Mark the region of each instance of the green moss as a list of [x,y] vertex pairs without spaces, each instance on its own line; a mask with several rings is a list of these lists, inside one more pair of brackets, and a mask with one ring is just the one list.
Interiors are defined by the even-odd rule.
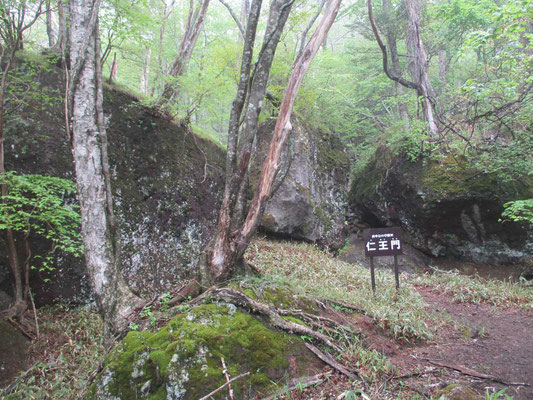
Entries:
[[500,189],[498,183],[492,176],[480,174],[478,172],[459,168],[451,165],[441,164],[435,162],[431,162],[424,170],[423,168],[422,185],[439,197],[443,195],[459,195],[466,194],[471,195],[490,196]]
[[483,398],[476,394],[473,390],[468,387],[454,384],[450,384],[440,391],[439,391],[435,397],[435,399],[440,400],[480,400]]
[[342,143],[339,138],[333,135],[330,131],[319,126],[315,126],[313,130],[316,134],[317,139],[318,161],[321,170],[325,172],[333,171],[338,169],[347,171],[349,168],[349,158]]
[[272,228],[275,226],[276,222],[275,218],[272,215],[268,214],[263,214],[263,216],[261,218],[261,225],[268,228]]
[[[251,389],[254,392],[266,390],[272,381],[278,380],[283,377],[288,366],[288,355],[302,353],[302,341],[285,333],[269,329],[259,320],[250,315],[226,306],[212,304],[196,307],[188,313],[175,316],[167,325],[156,332],[130,332],[108,358],[101,376],[97,381],[106,381],[103,375],[107,369],[112,373],[106,388],[109,394],[123,399],[134,398],[144,389],[147,397],[156,399],[165,398],[170,381],[174,391],[186,390],[187,398],[199,398],[224,383],[220,358],[224,357],[232,376],[251,371],[251,378],[235,383],[234,388],[237,398],[245,398]],[[95,398],[96,389],[94,384],[89,398]],[[283,296],[291,298],[287,291],[277,290]],[[144,386],[149,379],[151,386]]]

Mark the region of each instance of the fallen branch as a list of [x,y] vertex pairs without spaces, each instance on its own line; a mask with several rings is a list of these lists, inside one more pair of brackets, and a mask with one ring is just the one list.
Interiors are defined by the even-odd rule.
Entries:
[[439,362],[429,359],[423,359],[434,365],[454,370],[459,372],[465,375],[477,378],[489,380],[509,386],[531,386],[527,383],[523,383],[507,382],[501,378],[490,375],[484,374],[463,366],[450,364],[445,362]]
[[351,310],[364,315],[368,315],[369,313],[365,310],[355,305],[349,304],[341,301],[326,299],[328,300],[324,300],[324,302]]
[[238,377],[233,378],[218,388],[211,392],[205,396],[199,399],[200,400],[206,400],[210,398],[212,396],[219,392],[223,389],[228,386],[232,383],[237,380],[245,377],[251,374],[249,373],[251,372],[247,372],[242,374],[237,376]]
[[294,382],[284,389],[278,391],[272,395],[261,399],[262,400],[271,400],[276,399],[284,395],[288,392],[291,392],[295,390],[299,390],[304,389],[308,387],[318,385],[324,382],[325,378],[327,378],[331,373],[322,373],[317,375],[300,379],[293,380]]
[[336,370],[350,378],[352,380],[357,380],[357,376],[353,374],[344,366],[336,361],[329,355],[322,352],[314,346],[308,343],[305,343],[306,347],[310,350],[319,358],[327,364],[334,368]]
[[223,368],[223,373],[225,377],[226,381],[228,385],[229,394],[230,400],[234,400],[233,394],[233,390],[230,384],[230,380],[224,358],[222,357],[221,356],[221,361]]
[[325,335],[310,328],[293,322],[284,320],[275,308],[259,302],[252,299],[243,293],[229,288],[222,288],[220,289],[214,289],[208,293],[206,291],[205,295],[211,297],[216,298],[239,305],[250,310],[250,311],[268,316],[272,325],[278,328],[292,333],[296,333],[309,336],[323,343],[329,347],[341,353],[343,351]]
[[188,298],[189,296],[194,297],[198,296],[201,292],[202,288],[199,282],[195,280],[191,280],[191,281],[181,286],[174,294],[173,298],[168,302],[168,306],[171,307],[182,302]]

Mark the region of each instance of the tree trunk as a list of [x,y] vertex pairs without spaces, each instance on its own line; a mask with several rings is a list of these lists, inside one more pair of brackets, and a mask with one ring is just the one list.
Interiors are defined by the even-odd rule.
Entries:
[[112,83],[112,82],[116,82],[118,74],[118,65],[117,54],[115,51],[112,64],[110,70],[109,82]]
[[151,53],[151,49],[147,47],[143,63],[143,67],[141,72],[140,85],[140,90],[143,94],[148,95],[149,77],[150,67]]
[[169,103],[179,93],[179,86],[174,83],[176,79],[184,75],[187,69],[192,53],[200,32],[203,26],[210,0],[203,0],[203,3],[194,11],[194,0],[190,0],[189,13],[187,23],[179,49],[170,71],[168,75],[172,78],[164,86],[163,90],[158,99],[155,105],[159,107]]
[[[252,201],[250,209],[242,226],[235,233],[228,235],[225,231],[225,236],[221,238],[217,236],[215,242],[209,269],[212,277],[216,282],[231,276],[236,263],[240,261],[257,226],[259,219],[262,214],[267,200],[271,194],[274,181],[279,169],[281,155],[291,129],[290,119],[294,102],[304,76],[313,58],[317,52],[337,14],[342,0],[331,0],[319,25],[300,57],[296,60],[293,71],[289,80],[280,109],[269,151],[263,165],[258,187]],[[221,215],[229,215],[229,210],[221,210]]]
[[320,15],[325,4],[325,0],[320,0],[317,10],[315,14],[311,19],[306,27],[302,33],[300,39],[300,43],[298,51],[295,60],[298,59],[303,51],[305,45],[307,40],[307,36],[313,25]]
[[71,95],[70,114],[72,125],[72,150],[75,166],[81,217],[81,228],[88,275],[99,309],[104,321],[106,335],[108,339],[125,328],[130,314],[141,301],[129,290],[119,270],[119,249],[111,199],[109,167],[107,156],[107,137],[103,123],[101,71],[100,66],[97,16],[100,2],[95,0],[93,4],[83,0],[70,0],[70,77],[69,81],[72,86],[69,91]]
[[420,32],[420,17],[422,8],[419,0],[405,0],[406,9],[408,17],[407,37],[406,38],[407,47],[410,58],[409,66],[411,71],[412,78],[418,86],[417,91],[422,103],[422,107],[424,115],[429,127],[430,135],[435,137],[438,133],[438,129],[435,115],[433,102],[435,98],[435,93],[429,79],[428,71],[429,67],[429,57],[426,51]]
[[46,3],[46,29],[48,38],[49,48],[54,48],[55,44],[55,34],[54,32],[52,19],[53,19],[51,6],[50,1],[51,0],[47,0]]
[[262,0],[252,0],[244,39],[244,44],[241,62],[241,70],[237,93],[232,105],[228,131],[228,140],[226,158],[225,188],[216,231],[212,253],[209,261],[209,272],[212,279],[221,280],[223,276],[229,274],[233,264],[233,260],[228,260],[234,252],[230,247],[231,243],[230,233],[231,227],[231,204],[235,199],[234,187],[236,168],[238,136],[240,121],[247,93],[247,89],[249,80],[257,27],[261,9]]
[[[396,36],[394,30],[394,26],[392,18],[392,6],[390,0],[383,0],[382,4],[383,6],[383,10],[386,22],[386,38],[388,47],[391,57],[391,67],[392,73],[396,76],[401,76],[401,68],[397,48]],[[409,116],[406,103],[401,100],[398,104],[398,111],[402,120],[404,121],[407,132],[411,131]],[[393,85],[397,95],[402,96],[403,94],[403,87],[396,80]]]
[[438,52],[439,60],[439,76],[440,80],[444,83],[446,79],[447,69],[447,57],[446,50],[442,49],[441,48]]
[[64,55],[66,49],[67,35],[68,37],[67,28],[67,24],[65,11],[64,4],[64,0],[57,0],[58,14],[58,36],[54,46],[52,50]]

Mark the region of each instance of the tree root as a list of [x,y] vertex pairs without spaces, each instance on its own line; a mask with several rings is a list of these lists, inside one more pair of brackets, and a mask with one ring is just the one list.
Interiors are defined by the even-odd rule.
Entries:
[[329,355],[320,351],[320,350],[308,343],[305,343],[306,347],[316,355],[320,359],[324,362],[332,367],[352,380],[357,380],[357,376],[353,374],[344,366],[336,361]]
[[203,298],[208,297],[236,304],[242,307],[246,308],[255,313],[263,314],[268,316],[273,326],[289,332],[308,336],[316,340],[321,342],[340,353],[343,352],[341,348],[331,341],[329,337],[308,327],[289,321],[284,320],[280,315],[279,311],[275,308],[259,302],[252,299],[243,293],[229,288],[219,288],[210,290],[204,294]]
[[[352,329],[338,323],[338,322],[326,317],[319,316],[299,311],[300,310],[282,310],[278,310],[280,315],[297,317],[310,323],[315,327],[321,329],[325,330],[333,334],[339,334],[339,329],[346,333],[351,335],[356,334],[360,334],[360,332],[354,332]],[[331,327],[333,328],[328,328],[328,326]]]

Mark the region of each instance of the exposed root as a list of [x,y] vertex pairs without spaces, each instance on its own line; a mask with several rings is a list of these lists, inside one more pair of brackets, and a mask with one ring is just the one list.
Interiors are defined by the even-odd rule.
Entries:
[[339,372],[345,375],[352,380],[357,380],[357,376],[350,372],[346,367],[334,360],[331,356],[327,354],[322,352],[317,348],[306,342],[306,347],[313,352],[316,356]]
[[35,338],[29,331],[31,327],[28,327],[26,323],[24,325],[17,322],[12,318],[7,316],[6,320],[10,322],[11,324],[32,341],[36,339]]
[[329,318],[315,315],[299,311],[300,310],[278,310],[279,314],[285,316],[290,316],[297,317],[311,324],[315,327],[325,330],[333,334],[338,334],[340,330],[348,334],[360,334],[360,331],[353,331],[352,329],[340,324],[337,322]]
[[268,316],[273,326],[292,333],[296,333],[308,336],[316,340],[321,342],[340,353],[342,352],[341,348],[331,341],[329,337],[308,327],[289,321],[284,320],[277,309],[273,307],[259,302],[252,299],[243,293],[229,288],[217,288],[204,293],[203,298],[207,297],[237,304],[242,307],[248,309],[252,312],[262,314]]

